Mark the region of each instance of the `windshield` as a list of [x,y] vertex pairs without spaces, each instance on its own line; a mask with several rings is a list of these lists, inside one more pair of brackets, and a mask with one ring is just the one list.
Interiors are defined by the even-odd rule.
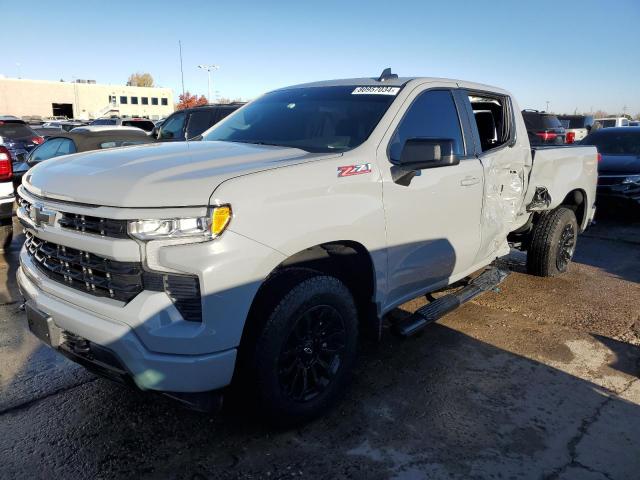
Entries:
[[394,99],[400,87],[383,87],[357,88],[357,86],[336,86],[334,87],[314,87],[289,89],[268,93],[219,123],[206,132],[202,137],[208,141],[224,141],[284,146],[298,148],[311,152],[322,152],[345,151],[356,147],[367,139]]
[[587,126],[591,126],[593,123],[593,118],[588,116],[576,115],[570,116],[560,116],[558,117],[561,123],[565,128],[576,129],[586,128]]
[[97,119],[93,121],[92,120],[91,125],[116,125],[118,120],[114,119]]
[[585,145],[593,145],[597,147],[598,151],[603,154],[616,155],[616,154],[625,155],[640,155],[640,130],[628,129],[632,131],[619,131],[624,129],[617,129],[613,130],[599,130],[587,136],[581,143]]

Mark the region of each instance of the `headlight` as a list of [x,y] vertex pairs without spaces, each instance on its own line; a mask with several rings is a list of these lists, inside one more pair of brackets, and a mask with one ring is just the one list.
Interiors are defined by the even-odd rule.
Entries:
[[132,236],[143,241],[169,239],[185,239],[189,238],[195,241],[204,241],[213,239],[222,234],[229,224],[232,216],[231,205],[224,205],[211,208],[207,217],[200,217],[165,219],[135,220],[128,223],[128,233]]

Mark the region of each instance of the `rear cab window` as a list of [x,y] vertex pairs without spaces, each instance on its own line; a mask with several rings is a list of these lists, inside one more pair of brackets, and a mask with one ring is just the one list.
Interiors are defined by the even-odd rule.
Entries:
[[38,135],[27,125],[23,123],[17,123],[10,122],[0,121],[0,137],[4,137],[12,139],[34,137]]

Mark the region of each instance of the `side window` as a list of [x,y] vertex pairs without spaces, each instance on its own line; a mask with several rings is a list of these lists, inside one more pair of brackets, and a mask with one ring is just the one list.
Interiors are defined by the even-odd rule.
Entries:
[[453,153],[460,156],[464,156],[464,143],[458,113],[451,92],[447,90],[432,90],[423,92],[411,105],[398,126],[390,144],[389,153],[392,161],[399,161],[406,140],[413,138],[434,139],[453,139]]
[[75,144],[72,140],[68,139],[61,139],[60,138],[61,142],[55,156],[67,155],[69,154],[76,153],[76,148]]
[[[497,96],[492,96],[472,93],[468,96],[475,118],[475,124],[479,138],[482,151],[484,152],[503,145],[509,142],[513,137],[513,133],[511,109],[510,103],[507,97]],[[529,131],[537,129],[532,125],[536,122],[541,123],[540,115],[537,113],[523,113],[523,117]]]
[[179,113],[170,117],[162,126],[160,130],[159,138],[164,139],[177,139],[184,140],[183,133],[186,116],[186,113]]
[[200,111],[195,111],[190,115],[187,128],[187,133],[186,138],[189,139],[201,134],[206,130],[212,125],[211,116],[211,111],[208,109]]

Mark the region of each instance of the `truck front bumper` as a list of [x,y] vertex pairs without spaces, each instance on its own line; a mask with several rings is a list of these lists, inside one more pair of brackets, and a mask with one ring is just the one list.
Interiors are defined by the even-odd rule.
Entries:
[[28,263],[23,262],[17,273],[18,285],[29,309],[49,318],[53,328],[60,332],[60,340],[49,344],[51,347],[100,375],[118,380],[130,381],[141,389],[172,393],[185,393],[208,392],[227,386],[231,382],[236,358],[236,348],[214,353],[194,355],[162,353],[154,352],[145,347],[131,327],[113,318],[107,318],[67,302],[43,290],[38,283],[49,281],[38,276],[36,271],[30,272]]

